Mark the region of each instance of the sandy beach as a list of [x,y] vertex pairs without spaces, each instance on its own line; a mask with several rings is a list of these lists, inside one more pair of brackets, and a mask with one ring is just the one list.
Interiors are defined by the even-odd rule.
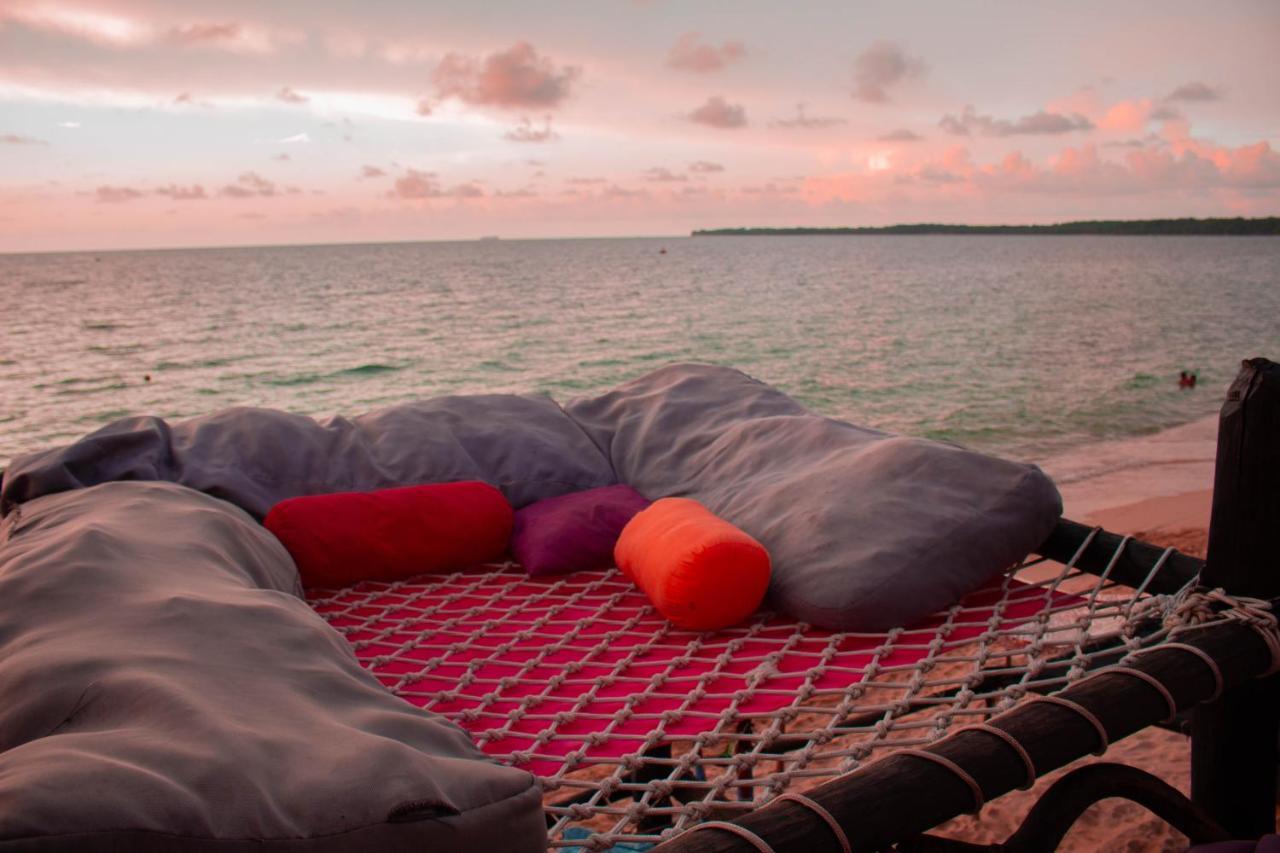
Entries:
[[1054,478],[1064,498],[1064,515],[1082,522],[1099,525],[1115,532],[1132,535],[1197,556],[1204,557],[1211,501],[1218,420],[1216,415],[1151,435],[1091,445],[1038,461],[1042,468]]
[[[1212,491],[1217,416],[1144,437],[1093,445],[1039,461],[1060,485],[1067,517],[1204,557]],[[1015,831],[1033,802],[1065,772],[1093,761],[1119,762],[1144,769],[1190,795],[1190,738],[1161,729],[1149,728],[1114,745],[1103,758],[1082,760],[1041,778],[1030,791],[1011,793],[987,805],[980,819],[965,816],[946,823],[938,833],[979,843],[1004,841]],[[1066,851],[1185,851],[1188,839],[1136,804],[1122,800],[1106,800],[1090,808],[1075,825],[1059,849]]]

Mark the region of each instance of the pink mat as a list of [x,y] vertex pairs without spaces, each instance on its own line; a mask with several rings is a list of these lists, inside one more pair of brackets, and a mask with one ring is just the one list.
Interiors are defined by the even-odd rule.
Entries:
[[660,744],[717,731],[732,731],[735,723],[799,704],[815,693],[841,691],[868,678],[869,674],[904,669],[989,631],[1009,632],[1051,610],[1081,603],[1075,597],[1005,579],[965,597],[956,609],[899,632],[878,635],[836,634],[765,614],[748,624],[709,635],[676,630],[653,611],[644,595],[614,570],[535,579],[514,568],[486,568],[445,576],[424,576],[396,584],[365,582],[342,590],[309,590],[308,601],[352,644],[359,661],[387,687],[413,704],[444,715],[465,728],[488,754],[543,776],[591,763],[616,763]]

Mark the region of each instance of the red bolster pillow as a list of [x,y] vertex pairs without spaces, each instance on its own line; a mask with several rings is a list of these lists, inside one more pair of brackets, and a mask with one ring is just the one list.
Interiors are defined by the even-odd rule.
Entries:
[[468,481],[397,488],[368,492],[345,492],[290,498],[274,505],[263,523],[284,544],[297,565],[304,587],[340,587],[362,580],[394,580],[425,573],[449,571],[504,558],[509,543],[513,521],[513,509],[499,490],[482,482]]
[[623,530],[613,553],[618,567],[643,590],[658,611],[680,628],[702,631],[717,630],[743,620],[758,608],[766,592],[771,570],[769,554],[762,545],[746,533],[710,512],[698,502],[687,498],[663,498],[636,514]]

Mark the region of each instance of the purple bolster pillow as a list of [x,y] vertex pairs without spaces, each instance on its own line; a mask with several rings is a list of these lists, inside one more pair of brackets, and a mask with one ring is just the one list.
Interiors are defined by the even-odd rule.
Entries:
[[631,518],[650,504],[649,500],[628,485],[616,485],[575,492],[538,501],[515,512],[511,552],[532,577],[611,567],[614,563],[613,550],[621,532]]

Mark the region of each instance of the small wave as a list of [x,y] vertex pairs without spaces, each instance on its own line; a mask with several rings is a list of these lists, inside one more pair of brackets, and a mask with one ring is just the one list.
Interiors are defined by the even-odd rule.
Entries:
[[148,346],[144,344],[122,344],[118,345],[92,345],[88,347],[86,351],[94,353],[113,356],[130,355],[145,350]]
[[582,368],[617,367],[624,366],[628,363],[625,359],[613,358],[604,358],[600,359],[579,361],[578,366]]
[[1130,379],[1126,381],[1123,387],[1130,390],[1142,389],[1152,387],[1161,382],[1161,378],[1151,374],[1139,372],[1133,375]]
[[154,369],[158,371],[165,370],[183,370],[222,367],[236,362],[245,360],[249,356],[236,356],[234,357],[219,357],[186,361],[163,360],[155,364]]
[[922,430],[922,436],[932,440],[949,443],[965,447],[974,446],[990,446],[996,438],[1003,437],[1005,433],[1002,429],[992,426],[982,426],[978,427],[945,427]]
[[115,382],[103,385],[84,387],[66,387],[58,390],[54,393],[60,396],[72,396],[89,395],[109,391],[121,390],[130,387],[125,382]]
[[23,282],[24,286],[30,288],[51,288],[70,287],[85,283],[88,280],[84,278],[54,278],[50,279],[30,279]]
[[566,391],[577,392],[593,390],[598,387],[598,383],[594,381],[583,379],[564,379],[548,382],[543,384],[538,388],[538,392],[554,394],[555,391]]
[[271,377],[264,380],[264,384],[275,386],[296,386],[313,384],[325,378],[322,374],[311,372],[285,376]]
[[50,387],[81,385],[100,383],[107,379],[115,377],[94,376],[89,377],[70,377],[58,380],[54,382],[37,384],[36,389],[42,389]]
[[386,373],[395,372],[403,369],[403,366],[379,363],[367,363],[359,366],[337,371],[330,375],[334,377],[351,376],[359,376],[376,375]]
[[109,321],[82,321],[80,325],[82,330],[93,331],[110,331],[127,327],[127,324]]
[[104,423],[115,421],[133,414],[132,410],[124,409],[112,409],[85,415],[74,419],[75,423],[87,424]]
[[681,357],[683,353],[676,351],[656,351],[654,352],[642,353],[633,357],[633,361],[645,362],[660,361],[672,361]]
[[521,369],[501,359],[494,359],[480,362],[477,366],[477,369],[489,372],[517,372]]

